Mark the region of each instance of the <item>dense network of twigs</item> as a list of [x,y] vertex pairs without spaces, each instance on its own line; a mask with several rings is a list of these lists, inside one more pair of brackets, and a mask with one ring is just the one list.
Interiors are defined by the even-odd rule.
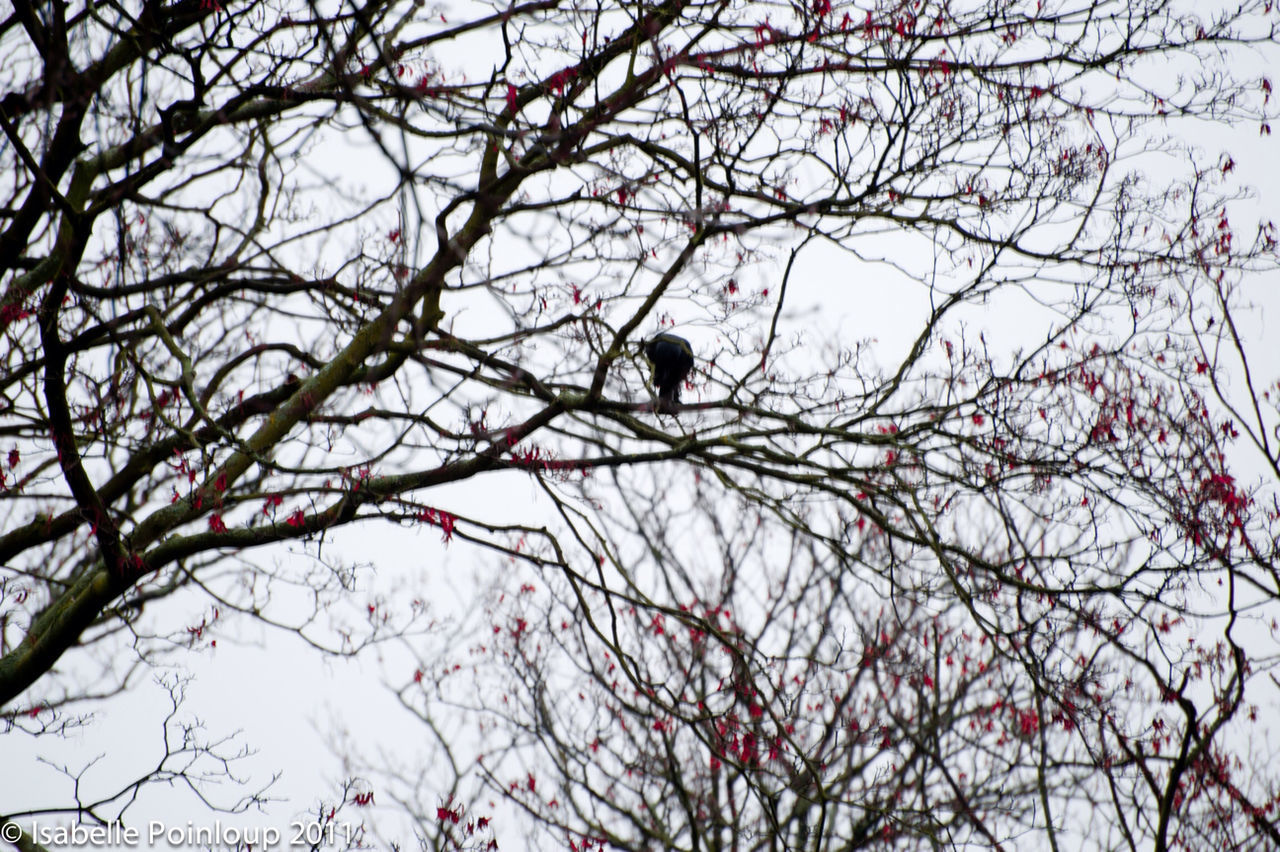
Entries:
[[[376,644],[414,662],[389,674],[423,744],[399,765],[351,747],[361,775],[338,798],[389,839],[405,820],[429,848],[478,848],[506,832],[556,848],[1261,848],[1280,843],[1280,777],[1260,744],[1276,734],[1280,391],[1238,329],[1250,284],[1276,264],[1275,229],[1235,217],[1236,161],[1185,141],[1194,126],[1269,135],[1278,12],[1268,0],[1211,11],[1176,0],[498,2],[18,2],[0,27],[0,719],[0,737],[58,737],[235,623],[297,633],[319,654],[359,656]],[[70,809],[86,820],[140,819],[147,785],[235,777],[233,747],[176,732],[167,719],[160,768],[96,800],[34,799],[3,814],[19,825]],[[674,327],[697,357],[676,417],[657,417],[642,343]],[[422,541],[476,579],[453,612],[421,572]],[[398,591],[371,604],[370,529],[390,548],[373,556]],[[250,779],[243,797],[199,805],[245,809],[265,779]]]

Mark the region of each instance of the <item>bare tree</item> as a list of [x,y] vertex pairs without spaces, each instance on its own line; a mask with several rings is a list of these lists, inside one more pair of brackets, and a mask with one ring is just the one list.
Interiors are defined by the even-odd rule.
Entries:
[[[1184,134],[1205,124],[1270,135],[1277,12],[1268,0],[1208,11],[1175,0],[804,3],[414,3],[19,3],[1,25],[0,126],[8,191],[0,216],[4,528],[0,537],[0,696],[9,732],[55,733],[237,619],[296,633],[322,654],[353,655],[387,642],[422,657],[399,696],[434,733],[443,774],[369,763],[359,771],[389,788],[426,846],[453,848],[492,842],[482,802],[499,791],[554,843],[631,848],[854,848],[876,846],[1245,847],[1280,845],[1273,755],[1249,749],[1251,729],[1277,682],[1277,397],[1238,328],[1248,283],[1276,264],[1274,227],[1240,230],[1233,158],[1198,150]],[[368,569],[327,547],[346,527],[435,528],[455,558],[462,547],[518,569],[443,634],[431,598],[405,577],[404,598],[364,607]],[[682,405],[653,401],[642,341],[673,325],[692,341],[697,363]],[[908,345],[886,358],[874,339],[824,339],[826,317],[897,291],[884,322],[915,322]],[[458,484],[500,490],[515,481],[538,488],[537,507],[463,509]],[[355,784],[341,803],[366,807],[372,792]],[[172,782],[169,763],[135,783]]]

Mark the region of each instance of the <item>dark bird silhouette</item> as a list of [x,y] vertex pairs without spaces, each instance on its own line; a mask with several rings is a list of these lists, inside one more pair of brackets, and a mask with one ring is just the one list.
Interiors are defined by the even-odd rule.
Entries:
[[679,389],[694,366],[694,358],[691,345],[686,339],[672,334],[663,333],[657,335],[645,344],[643,352],[652,365],[652,380],[658,390],[659,402],[659,410],[673,411],[679,400]]

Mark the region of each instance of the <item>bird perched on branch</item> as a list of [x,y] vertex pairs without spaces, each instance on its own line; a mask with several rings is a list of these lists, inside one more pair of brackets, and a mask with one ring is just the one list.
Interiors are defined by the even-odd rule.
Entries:
[[686,339],[672,334],[662,333],[649,340],[644,347],[644,353],[652,366],[652,380],[658,391],[659,402],[657,410],[673,412],[679,401],[679,389],[694,366],[694,358],[691,345]]

